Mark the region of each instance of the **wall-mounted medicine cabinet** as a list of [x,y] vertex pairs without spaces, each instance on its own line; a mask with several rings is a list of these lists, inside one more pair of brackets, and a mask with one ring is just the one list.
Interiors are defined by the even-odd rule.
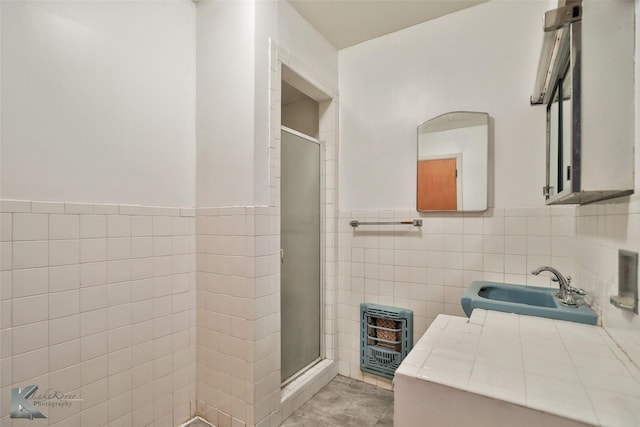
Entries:
[[583,204],[633,194],[634,188],[634,2],[627,0],[559,0],[558,7],[545,13],[543,45],[531,104],[544,104],[547,111],[546,183],[543,188],[546,204]]

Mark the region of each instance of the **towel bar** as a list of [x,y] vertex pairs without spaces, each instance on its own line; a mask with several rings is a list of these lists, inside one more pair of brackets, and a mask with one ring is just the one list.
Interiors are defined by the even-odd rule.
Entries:
[[361,225],[412,225],[418,227],[422,227],[422,219],[416,219],[409,221],[385,221],[363,222],[356,220],[350,221],[350,225],[355,228]]

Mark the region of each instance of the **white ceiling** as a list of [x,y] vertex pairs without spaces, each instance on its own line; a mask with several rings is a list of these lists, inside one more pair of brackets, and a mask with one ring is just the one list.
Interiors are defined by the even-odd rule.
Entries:
[[340,49],[405,28],[482,3],[488,0],[288,0],[291,5],[306,19],[328,40],[338,49]]

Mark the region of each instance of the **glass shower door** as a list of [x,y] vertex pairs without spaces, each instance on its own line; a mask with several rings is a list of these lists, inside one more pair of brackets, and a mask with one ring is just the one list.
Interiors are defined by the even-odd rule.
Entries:
[[281,275],[281,381],[285,382],[306,367],[320,359],[321,300],[321,146],[318,141],[283,127],[281,134],[281,246],[282,252]]

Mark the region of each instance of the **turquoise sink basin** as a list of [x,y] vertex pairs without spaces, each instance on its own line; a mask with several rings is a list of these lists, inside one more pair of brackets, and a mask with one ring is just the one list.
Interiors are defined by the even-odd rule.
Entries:
[[574,294],[578,307],[570,307],[563,305],[561,301],[556,295],[557,289],[529,286],[483,281],[473,281],[464,292],[461,302],[465,314],[469,317],[474,308],[478,308],[562,320],[595,325],[598,320],[597,314],[588,306],[580,296]]

